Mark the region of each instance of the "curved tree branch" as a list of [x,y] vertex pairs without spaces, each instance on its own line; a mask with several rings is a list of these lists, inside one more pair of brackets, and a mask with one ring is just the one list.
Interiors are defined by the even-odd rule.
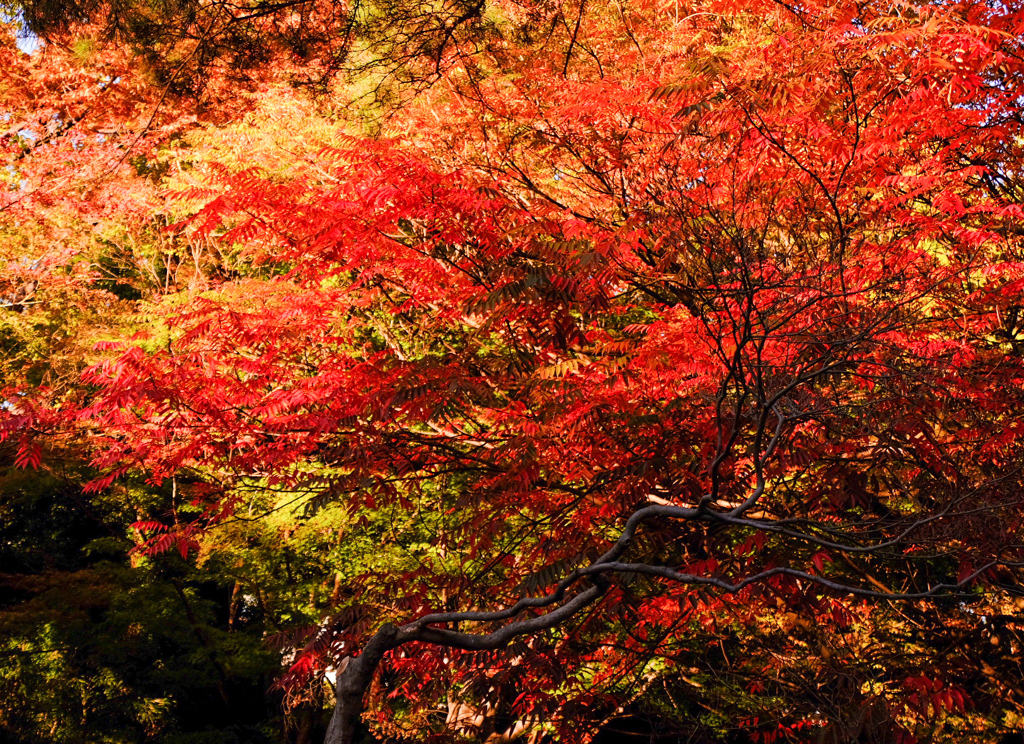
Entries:
[[[802,570],[788,567],[772,567],[734,582],[720,578],[687,573],[665,566],[620,561],[643,522],[655,517],[715,521],[780,533],[768,523],[696,508],[657,504],[642,508],[632,514],[612,547],[587,566],[575,569],[560,580],[552,591],[540,597],[525,597],[503,610],[430,613],[401,626],[386,624],[373,635],[359,656],[350,659],[338,673],[336,705],[325,744],[353,744],[358,729],[364,696],[380,663],[388,652],[405,644],[415,642],[472,651],[501,649],[518,636],[537,634],[562,624],[598,600],[609,588],[608,574],[640,574],[684,584],[711,587],[731,595],[776,576],[788,576],[844,594],[890,601],[908,601],[934,598],[969,585],[992,568],[1004,564],[998,560],[991,561],[954,583],[939,583],[922,592],[893,592],[883,588],[876,590],[843,584]],[[487,623],[513,619],[530,610],[545,608],[563,602],[572,587],[585,579],[591,580],[589,585],[553,610],[537,616],[512,622],[488,633],[458,631],[434,626],[466,622]],[[905,532],[894,540],[870,548],[833,545],[836,549],[853,552],[865,552],[898,542],[909,533]],[[814,540],[805,534],[785,532],[786,536]]]

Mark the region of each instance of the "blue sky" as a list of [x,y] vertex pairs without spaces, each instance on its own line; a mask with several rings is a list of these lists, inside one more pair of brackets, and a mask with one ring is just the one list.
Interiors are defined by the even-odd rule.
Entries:
[[7,24],[15,26],[17,30],[16,37],[16,43],[19,49],[27,54],[31,54],[38,50],[42,45],[42,41],[25,26],[20,17],[20,13],[14,16],[9,15],[5,12],[0,12],[0,23]]

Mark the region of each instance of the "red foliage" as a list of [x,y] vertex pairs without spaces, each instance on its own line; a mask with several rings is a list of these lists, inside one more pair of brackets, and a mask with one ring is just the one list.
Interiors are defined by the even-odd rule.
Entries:
[[[1020,567],[1022,364],[1021,130],[1022,14],[1019,3],[951,3],[904,9],[849,3],[806,5],[709,3],[687,16],[658,3],[588,17],[552,46],[507,65],[508,49],[492,51],[498,73],[479,75],[472,59],[453,60],[447,88],[429,91],[392,139],[353,140],[282,179],[224,169],[189,229],[239,242],[273,278],[240,282],[164,313],[174,337],[161,351],[131,347],[85,375],[98,392],[79,416],[107,437],[97,464],[115,473],[137,465],[157,480],[185,471],[210,484],[199,499],[212,522],[231,516],[240,483],[315,492],[314,502],[441,513],[432,545],[441,558],[398,576],[378,597],[401,626],[392,637],[370,620],[340,651],[348,656],[371,636],[391,643],[389,694],[421,700],[455,684],[539,690],[511,706],[523,720],[587,709],[613,668],[684,639],[695,627],[714,635],[731,622],[756,623],[779,608],[809,609],[843,627],[859,610],[846,596],[927,598]],[[956,688],[904,680],[909,709],[960,710],[968,701]],[[564,629],[555,637],[527,639],[496,672],[483,657],[546,620]],[[801,733],[809,718],[763,733],[763,741]],[[339,647],[322,643],[309,650],[328,663]],[[550,600],[533,608],[515,602],[538,593]],[[586,684],[568,673],[596,667]],[[153,548],[178,539],[161,532]]]

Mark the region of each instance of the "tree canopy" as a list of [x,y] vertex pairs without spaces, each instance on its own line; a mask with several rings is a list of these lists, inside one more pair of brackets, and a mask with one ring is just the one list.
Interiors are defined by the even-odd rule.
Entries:
[[[199,658],[226,711],[257,710],[252,691],[275,671],[277,695],[309,717],[289,735],[347,744],[358,740],[592,742],[624,725],[652,739],[714,741],[987,741],[1022,728],[1021,619],[1024,382],[1022,202],[1024,7],[1019,2],[869,3],[526,1],[427,4],[403,1],[372,3],[95,3],[62,15],[47,3],[19,3],[20,17],[46,40],[31,56],[4,39],[4,237],[0,438],[17,498],[5,496],[12,534],[58,537],[64,528],[32,515],[57,478],[91,526],[112,532],[104,563],[48,547],[43,569],[0,569],[13,617],[46,615],[52,570],[104,587],[101,623],[53,622],[47,637],[20,629],[13,658],[49,642],[66,649],[91,632],[87,655],[53,657],[118,709],[121,742],[156,737],[194,691],[171,674],[143,674],[100,659],[117,637],[165,638],[161,669]],[[34,689],[60,671],[21,663],[6,679]],[[54,699],[34,691],[17,715],[35,716]],[[140,621],[131,633],[117,624],[136,608]]]

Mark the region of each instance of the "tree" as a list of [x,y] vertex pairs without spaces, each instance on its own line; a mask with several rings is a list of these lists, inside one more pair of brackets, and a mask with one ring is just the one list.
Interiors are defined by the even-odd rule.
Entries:
[[202,96],[227,81],[236,86],[250,86],[265,80],[267,71],[296,85],[325,92],[337,78],[355,76],[376,103],[390,102],[406,88],[420,88],[440,78],[454,59],[466,59],[501,41],[499,30],[529,32],[538,15],[536,9],[511,7],[514,16],[489,16],[484,0],[454,0],[447,2],[424,2],[420,0],[380,0],[353,2],[334,0],[249,0],[231,3],[184,0],[157,5],[139,0],[84,0],[56,3],[46,0],[8,0],[0,5],[21,19],[32,33],[59,43],[77,37],[116,48],[127,46],[159,87],[176,95]]
[[[0,485],[0,700],[0,740],[13,743],[102,741],[131,742],[266,741],[257,732],[283,730],[277,740],[302,742],[302,713],[288,717],[298,730],[292,738],[285,733],[279,693],[268,689],[281,657],[263,644],[277,617],[247,603],[234,568],[215,560],[189,567],[177,554],[150,559],[130,554],[136,535],[131,523],[176,509],[172,488],[125,481],[103,494],[82,494],[82,485],[96,476],[89,466],[88,433],[63,419],[89,392],[81,386],[80,371],[102,358],[93,347],[99,341],[131,335],[139,323],[137,299],[172,293],[232,267],[229,260],[163,232],[166,200],[156,185],[167,171],[174,140],[196,122],[196,101],[174,101],[147,82],[126,52],[80,38],[24,54],[6,17],[0,27],[0,123]],[[278,611],[304,611],[303,597],[275,604]],[[224,112],[206,100],[205,113],[215,116]],[[268,588],[266,604],[274,605],[275,594]],[[252,570],[267,570],[255,559]]]
[[91,502],[80,494],[73,466],[52,474],[21,470],[6,465],[0,476],[0,537],[4,544],[0,554],[0,695],[6,701],[0,714],[0,740],[14,744],[102,741],[130,744],[155,741],[195,744],[206,741],[267,742],[276,705],[266,699],[268,682],[278,667],[278,656],[263,643],[264,621],[253,607],[229,615],[229,607],[242,599],[231,592],[230,571],[216,565],[190,566],[175,553],[129,564],[125,557],[132,545],[124,526],[137,519],[136,511],[161,497],[139,483]]
[[[327,741],[354,742],[367,699],[383,721],[396,697],[427,727],[431,706],[457,689],[473,715],[449,707],[449,724],[477,725],[495,740],[544,731],[572,741],[593,733],[571,717],[584,709],[615,713],[613,664],[632,663],[649,678],[684,679],[688,638],[725,638],[722,616],[764,630],[775,615],[821,619],[853,634],[884,621],[893,602],[976,631],[968,610],[1018,588],[1021,552],[1020,182],[1021,6],[965,2],[901,9],[882,3],[795,7],[770,3],[624,6],[591,2],[557,7],[495,4],[496,13],[533,13],[537,36],[509,36],[471,58],[452,54],[442,78],[389,125],[390,139],[333,134],[337,143],[282,174],[227,167],[213,169],[181,197],[198,206],[186,229],[244,247],[254,275],[161,308],[171,335],[145,347],[131,343],[85,376],[96,392],[78,419],[104,435],[97,490],[138,469],[157,482],[173,477],[203,515],[194,521],[146,522],[151,550],[200,546],[204,528],[246,516],[257,492],[290,493],[313,511],[340,502],[354,515],[342,540],[379,539],[405,558],[344,577],[345,607],[312,638],[291,674],[333,668],[338,699]],[[924,664],[849,693],[850,704],[893,740],[921,734],[941,713],[1021,703],[1010,690],[1003,702],[967,699],[926,647]],[[749,725],[767,740],[831,726],[851,737],[848,723],[799,706],[787,719]]]

